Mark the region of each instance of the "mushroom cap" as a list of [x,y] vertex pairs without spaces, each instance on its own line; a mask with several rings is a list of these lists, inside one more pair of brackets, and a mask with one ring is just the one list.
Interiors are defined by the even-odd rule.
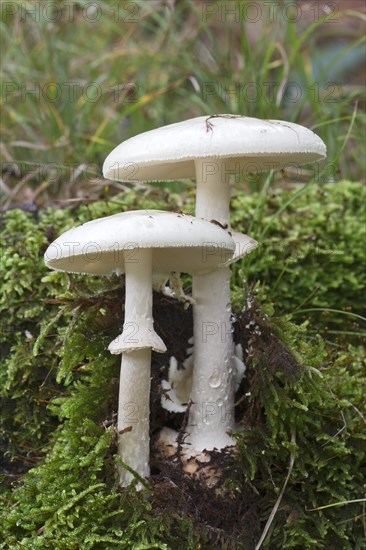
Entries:
[[232,257],[228,259],[225,265],[230,265],[234,263],[243,258],[257,248],[258,248],[259,244],[256,240],[245,234],[238,232],[231,231],[232,237],[235,243],[235,251]]
[[290,122],[274,120],[263,120],[249,117],[232,115],[215,115],[198,117],[152,130],[128,139],[115,148],[107,157],[103,166],[103,173],[106,178],[125,181],[167,181],[188,178],[195,178],[196,174],[194,160],[199,159],[227,159],[226,164],[227,170],[241,172],[243,168],[253,164],[257,169],[280,169],[291,163],[302,164],[319,160],[326,157],[326,147],[322,140],[310,130],[300,125]]
[[179,213],[154,210],[138,210],[121,213],[88,222],[65,232],[50,245],[44,255],[46,265],[53,270],[77,273],[108,275],[114,272],[121,274],[125,272],[125,262],[138,262],[138,249],[152,249],[152,268],[154,272],[167,273],[174,271],[195,274],[204,273],[223,265],[231,258],[235,250],[235,242],[226,230],[208,221]]

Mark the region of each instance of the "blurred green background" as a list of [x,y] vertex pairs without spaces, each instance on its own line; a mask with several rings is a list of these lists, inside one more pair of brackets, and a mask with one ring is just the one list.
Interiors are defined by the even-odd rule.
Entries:
[[[54,1],[6,1],[1,3],[2,63],[2,86],[1,149],[3,174],[2,185],[2,207],[35,200],[39,207],[58,201],[93,199],[105,194],[105,182],[101,176],[101,165],[108,152],[122,141],[136,134],[162,125],[205,114],[228,113],[295,121],[312,129],[322,137],[328,148],[328,161],[323,166],[323,181],[336,181],[341,178],[364,181],[365,65],[365,5],[364,1],[314,2],[265,2],[192,0],[76,1]],[[313,170],[304,170],[287,179],[303,182],[315,177]],[[255,190],[261,187],[262,180],[240,184]],[[109,194],[124,189],[119,183],[110,183]]]

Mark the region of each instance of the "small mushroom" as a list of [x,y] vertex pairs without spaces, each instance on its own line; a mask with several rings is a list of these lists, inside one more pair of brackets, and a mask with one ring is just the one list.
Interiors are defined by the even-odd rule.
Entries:
[[[103,166],[103,173],[106,178],[124,181],[168,181],[187,178],[196,179],[196,216],[216,223],[229,229],[230,175],[244,176],[250,172],[261,170],[281,169],[290,164],[302,164],[323,159],[326,154],[326,147],[320,138],[310,130],[294,123],[232,115],[214,115],[199,117],[149,131],[126,140],[110,153]],[[234,427],[234,382],[233,375],[234,349],[231,324],[230,271],[228,267],[222,267],[207,275],[193,276],[194,322],[194,362],[192,390],[186,441],[199,451],[216,449],[235,444],[228,434]]]
[[[50,245],[45,254],[45,263],[50,268],[59,271],[100,275],[125,274],[125,318],[122,333],[110,343],[109,349],[112,354],[122,353],[119,393],[118,415],[119,451],[123,461],[143,477],[149,476],[149,405],[151,350],[162,352],[166,351],[165,345],[154,329],[152,313],[152,273],[168,274],[172,272],[200,273],[209,271],[226,262],[234,254],[235,244],[231,236],[224,230],[209,222],[189,216],[168,212],[147,210],[121,213],[89,222],[65,232]],[[133,475],[124,468],[120,468],[120,479],[123,486],[132,482]]]

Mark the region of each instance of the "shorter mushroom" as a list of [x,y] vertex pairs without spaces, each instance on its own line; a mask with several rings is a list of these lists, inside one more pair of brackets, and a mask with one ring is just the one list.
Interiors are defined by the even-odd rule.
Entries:
[[[125,316],[122,333],[110,343],[109,349],[112,354],[122,353],[118,411],[119,453],[125,463],[143,477],[149,476],[149,406],[151,349],[163,353],[167,348],[154,329],[152,313],[152,273],[164,276],[174,272],[185,272],[191,274],[206,273],[227,262],[235,251],[235,243],[227,231],[207,221],[182,214],[151,210],[141,210],[122,213],[92,221],[68,231],[51,244],[45,254],[46,265],[54,270],[98,275],[125,274],[126,285]],[[122,485],[128,485],[134,478],[133,474],[125,468],[120,468],[120,478]]]

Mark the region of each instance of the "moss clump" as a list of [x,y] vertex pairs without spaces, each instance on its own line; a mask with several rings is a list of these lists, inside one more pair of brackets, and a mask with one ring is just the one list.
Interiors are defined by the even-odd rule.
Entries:
[[[4,214],[0,233],[4,244],[1,267],[4,284],[0,302],[2,316],[0,390],[4,403],[0,419],[1,445],[8,450],[2,472],[7,483],[32,467],[16,484],[5,485],[1,502],[2,548],[173,548],[254,548],[289,475],[280,503],[263,548],[362,548],[362,503],[344,503],[363,498],[366,460],[364,379],[366,372],[364,351],[354,338],[351,344],[347,336],[330,345],[309,330],[307,321],[297,328],[286,316],[276,317],[270,305],[261,309],[254,299],[245,303],[240,268],[236,272],[234,292],[238,314],[235,336],[246,351],[247,375],[239,390],[236,414],[240,427],[237,436],[239,453],[231,462],[222,485],[205,500],[205,488],[183,478],[179,468],[155,460],[151,485],[144,495],[135,493],[133,488],[120,492],[115,473],[114,425],[120,363],[105,350],[120,328],[123,289],[118,278],[107,279],[51,273],[43,266],[42,254],[51,240],[71,226],[101,216],[132,208],[162,208],[167,198],[153,190],[142,198],[135,193],[72,210],[44,211],[35,216],[18,210]],[[322,190],[311,187],[286,208],[286,213],[273,215],[294,196],[285,191],[277,192],[258,215],[259,198],[237,196],[234,201],[233,222],[239,229],[239,219],[253,220],[254,237],[263,234],[277,242],[286,235],[305,244],[309,219],[318,249],[336,248],[341,251],[325,268],[312,260],[309,246],[286,263],[280,250],[274,251],[270,260],[260,254],[249,265],[250,280],[255,277],[261,296],[276,296],[276,310],[288,311],[307,297],[308,281],[320,287],[313,305],[335,309],[350,307],[360,313],[359,290],[363,275],[363,225],[355,222],[362,211],[362,185],[345,183]],[[155,296],[158,330],[170,337],[169,350],[180,356],[187,342],[178,350],[173,326],[177,326],[186,340],[191,324],[190,312],[171,302],[167,316],[167,303]],[[154,356],[152,406],[157,413],[152,423],[153,434],[173,420],[159,411],[159,380],[164,375],[164,358]],[[171,209],[182,209],[181,199],[169,197]],[[322,207],[309,210],[307,201],[321,201]],[[186,200],[183,209],[192,211],[192,201]],[[224,514],[225,505],[231,511],[232,523]],[[340,211],[344,213],[343,223],[335,222]],[[297,217],[302,207],[307,221]],[[336,326],[340,315],[334,313],[333,321]],[[361,331],[351,324],[346,330]],[[335,506],[311,511],[330,504]],[[246,303],[243,313],[239,306]]]
[[[178,467],[155,461],[152,488],[143,495],[134,493],[134,488],[119,492],[114,465],[113,414],[117,399],[118,362],[107,354],[98,329],[89,341],[81,336],[81,330],[93,316],[97,327],[100,321],[93,312],[81,315],[74,321],[74,334],[66,338],[65,349],[73,349],[80,337],[84,351],[83,361],[76,352],[69,373],[69,393],[53,400],[52,409],[61,419],[53,448],[43,463],[30,471],[5,504],[12,506],[3,512],[4,548],[19,543],[21,548],[54,548],[57,541],[57,548],[104,548],[107,543],[122,548],[170,548],[179,543],[181,548],[194,548],[199,542],[202,548],[253,548],[274,505],[290,468],[289,479],[271,530],[270,548],[329,548],[336,545],[346,549],[361,547],[363,536],[360,503],[336,506],[362,497],[366,468],[365,404],[360,390],[366,371],[366,362],[361,349],[348,346],[340,352],[329,354],[320,339],[307,341],[305,327],[296,327],[284,318],[271,317],[254,304],[237,318],[236,337],[246,346],[248,371],[238,396],[237,418],[241,428],[237,434],[239,454],[231,460],[222,485],[211,493],[197,482],[185,480]],[[311,510],[328,504],[337,505],[323,510]],[[152,429],[162,428],[155,421]],[[230,515],[224,515],[230,503]],[[156,377],[158,371],[156,363],[153,368]]]
[[[244,331],[247,350],[248,375],[245,381],[244,404],[242,423],[243,429],[238,435],[240,475],[258,492],[262,518],[268,518],[284,485],[285,489],[272,527],[269,548],[324,549],[340,547],[350,549],[362,547],[362,504],[356,503],[338,506],[354,499],[361,499],[365,496],[366,480],[365,388],[366,360],[363,346],[345,345],[344,349],[329,351],[320,337],[311,338],[307,337],[307,323],[300,327],[293,325],[286,317],[270,318],[253,302],[242,319],[242,324],[250,325],[249,333]],[[335,505],[329,508],[314,510],[330,504]]]
[[[365,302],[358,298],[366,284],[365,255],[366,231],[366,187],[360,183],[341,182],[320,186],[313,184],[291,193],[276,189],[269,195],[237,195],[232,202],[232,220],[234,229],[247,232],[259,241],[260,247],[245,259],[245,274],[251,282],[260,281],[267,296],[283,313],[296,313],[296,319],[311,317],[316,327],[326,327],[330,330],[357,330],[357,317],[347,316],[347,312],[364,315]],[[240,265],[236,265],[237,284],[242,276]]]
[[[162,542],[163,534],[170,530],[162,526],[161,520],[152,516],[150,503],[136,495],[133,488],[121,493],[118,488],[118,482],[115,472],[113,436],[114,426],[107,428],[117,395],[118,369],[115,359],[107,354],[102,343],[95,344],[95,334],[92,342],[82,338],[85,356],[90,358],[83,366],[84,374],[81,381],[76,374],[69,395],[54,400],[52,406],[53,412],[58,414],[61,424],[55,436],[55,444],[42,465],[30,470],[24,481],[11,498],[11,502],[22,503],[3,517],[4,548],[18,544],[23,548],[52,548],[65,549],[114,547],[119,548],[136,548],[137,541],[145,548],[167,548]],[[79,338],[70,335],[65,345],[73,347]],[[79,323],[81,327],[85,319],[80,318],[75,329],[80,338]]]

